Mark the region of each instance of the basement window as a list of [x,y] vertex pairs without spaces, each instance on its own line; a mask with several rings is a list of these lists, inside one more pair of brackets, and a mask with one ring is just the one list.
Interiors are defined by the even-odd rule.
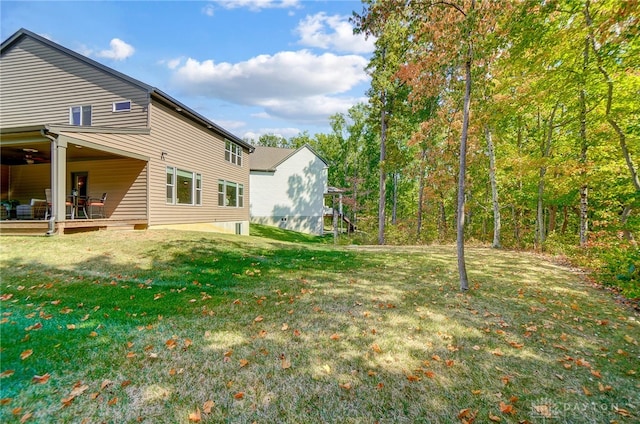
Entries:
[[132,101],[128,100],[127,101],[115,102],[113,104],[113,112],[126,112],[131,111],[131,102]]

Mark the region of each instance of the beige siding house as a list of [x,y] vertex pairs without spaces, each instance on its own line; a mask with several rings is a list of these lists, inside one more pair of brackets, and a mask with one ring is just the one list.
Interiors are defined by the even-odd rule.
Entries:
[[[92,228],[123,226],[138,228],[157,227],[206,229],[241,234],[249,233],[249,155],[254,147],[162,92],[24,29],[2,42],[0,60],[0,191],[1,211],[0,231],[7,234],[14,228],[30,228],[32,232],[53,233]],[[106,192],[106,200],[102,207],[99,201]]]

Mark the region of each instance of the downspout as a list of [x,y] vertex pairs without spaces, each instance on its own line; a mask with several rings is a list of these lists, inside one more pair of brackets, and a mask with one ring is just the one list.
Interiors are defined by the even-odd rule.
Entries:
[[57,185],[56,181],[57,175],[56,169],[55,169],[57,149],[57,145],[58,139],[50,135],[46,129],[42,129],[41,132],[42,136],[48,138],[51,142],[51,152],[50,181],[51,199],[50,216],[48,222],[48,230],[46,234],[48,236],[55,235],[55,222],[56,218],[54,214],[55,209],[55,199],[57,199],[56,189]]

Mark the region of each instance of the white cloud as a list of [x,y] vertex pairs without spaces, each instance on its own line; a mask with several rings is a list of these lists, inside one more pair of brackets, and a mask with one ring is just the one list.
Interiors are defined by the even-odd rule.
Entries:
[[374,45],[375,41],[373,38],[365,39],[364,34],[353,34],[353,27],[347,17],[338,15],[328,16],[323,12],[313,15],[308,15],[305,19],[300,21],[294,32],[300,36],[299,44],[306,46],[332,50],[341,52],[358,53],[370,53],[374,51]]
[[226,9],[246,8],[252,11],[256,12],[262,9],[277,8],[286,8],[299,7],[299,0],[215,0],[215,3]]
[[214,5],[210,4],[209,4],[202,8],[202,13],[210,17],[214,16],[215,12],[215,8]]
[[358,100],[343,95],[358,85],[370,79],[364,70],[368,60],[358,55],[346,55],[340,56],[330,53],[316,55],[306,50],[280,52],[274,55],[260,55],[245,61],[233,64],[224,62],[218,64],[211,60],[201,61],[189,58],[174,70],[173,83],[185,95],[216,98],[240,105],[261,107],[266,115],[262,116],[293,119],[299,122],[315,122],[326,120],[329,115],[339,112],[344,112]]
[[202,95],[221,98],[241,104],[261,104],[273,98],[302,98],[315,95],[343,93],[369,78],[364,70],[368,61],[361,56],[353,55],[338,56],[331,53],[316,55],[306,50],[280,52],[274,55],[260,55],[243,62],[232,64],[224,62],[217,64],[213,60],[200,61],[190,58],[176,70],[174,83],[189,95]]
[[182,61],[182,59],[180,58],[175,58],[177,59],[172,59],[167,62],[167,67],[172,70],[177,68],[180,64]]
[[116,60],[123,60],[133,55],[135,51],[134,47],[121,40],[117,38],[113,38],[110,43],[110,50],[103,50],[97,53],[97,56],[109,59]]

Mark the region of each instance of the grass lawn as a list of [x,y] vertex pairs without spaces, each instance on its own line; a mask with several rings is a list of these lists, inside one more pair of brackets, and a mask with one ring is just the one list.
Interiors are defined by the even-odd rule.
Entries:
[[631,423],[640,420],[640,324],[638,316],[608,293],[588,285],[579,274],[534,255],[477,248],[466,249],[472,290],[460,294],[453,246],[414,248],[344,247],[257,227],[258,237],[163,231],[87,233],[48,238],[6,237],[0,238],[1,302],[0,422],[173,423],[205,422],[254,423],[454,423],[470,422],[485,423]]

